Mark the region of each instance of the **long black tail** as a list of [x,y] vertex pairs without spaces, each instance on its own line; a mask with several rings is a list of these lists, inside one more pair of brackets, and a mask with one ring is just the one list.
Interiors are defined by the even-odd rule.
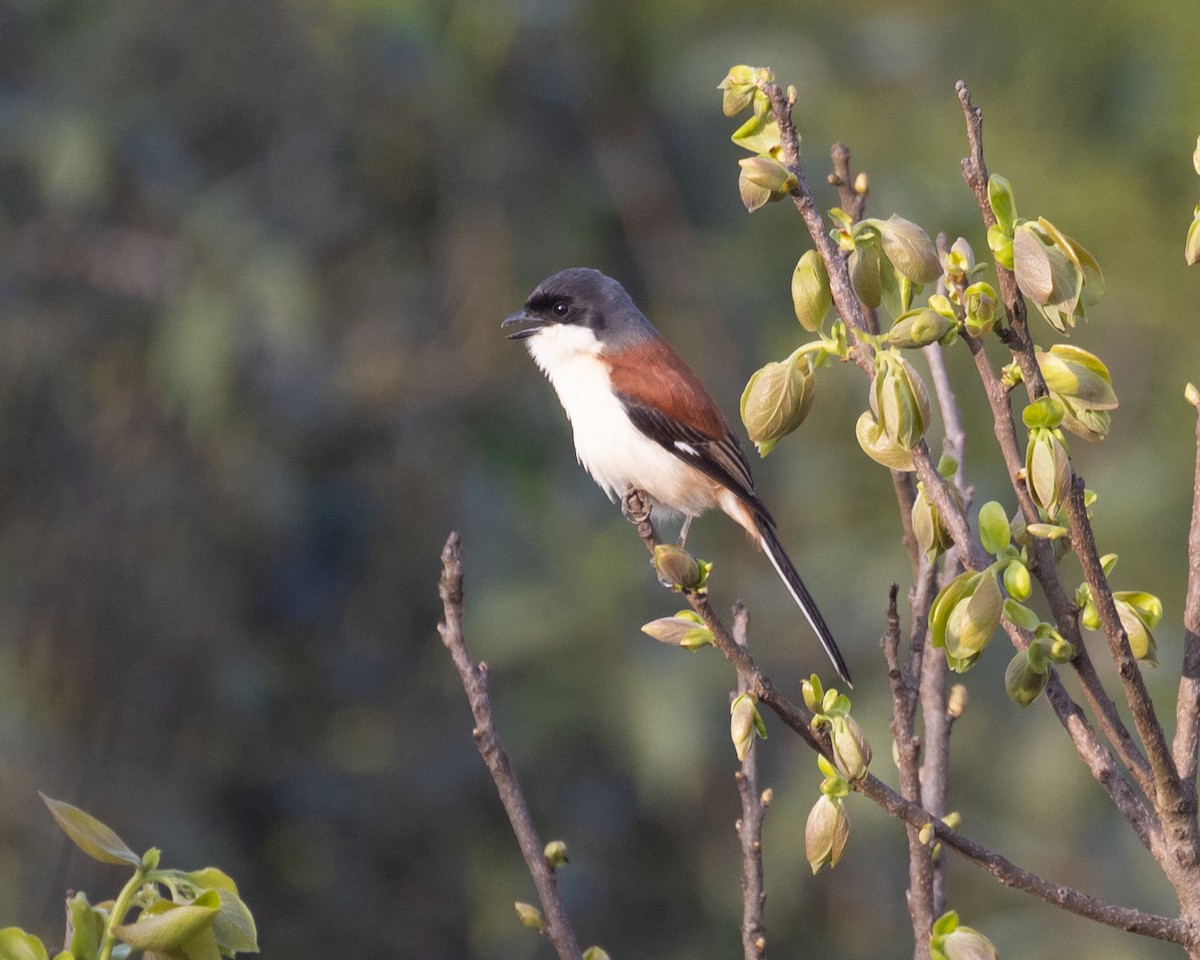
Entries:
[[848,687],[852,685],[847,665],[832,636],[831,632],[813,599],[779,541],[769,521],[760,515],[756,523],[761,539],[761,545],[782,580],[812,627],[840,677]]

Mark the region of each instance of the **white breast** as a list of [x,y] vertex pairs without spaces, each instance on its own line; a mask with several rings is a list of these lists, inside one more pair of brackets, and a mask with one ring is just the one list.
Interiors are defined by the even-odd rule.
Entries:
[[613,395],[607,368],[600,358],[601,346],[590,329],[573,325],[556,325],[545,328],[528,340],[529,351],[554,387],[573,428],[577,459],[612,500],[619,498],[630,484],[648,493],[659,505],[694,517],[716,505],[716,487],[693,468],[643,434],[632,424],[620,402]]

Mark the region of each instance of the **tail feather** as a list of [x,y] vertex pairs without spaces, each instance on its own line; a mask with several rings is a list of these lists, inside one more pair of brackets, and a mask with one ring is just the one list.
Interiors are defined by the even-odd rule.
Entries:
[[770,523],[764,518],[758,517],[756,523],[762,548],[815,632],[840,677],[848,687],[852,685],[847,665],[833,638],[832,634],[816,604],[784,550]]

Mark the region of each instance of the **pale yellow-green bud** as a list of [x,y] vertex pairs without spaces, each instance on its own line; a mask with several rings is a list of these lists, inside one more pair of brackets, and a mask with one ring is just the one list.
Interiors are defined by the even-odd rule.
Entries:
[[521,923],[528,928],[543,933],[545,929],[545,922],[540,910],[531,904],[523,902],[515,902],[514,907]]
[[552,868],[556,869],[568,863],[567,846],[562,840],[552,840],[545,845],[544,852],[544,857],[546,861]]
[[801,256],[794,270],[791,283],[791,292],[795,314],[802,327],[809,332],[817,332],[831,307],[832,299],[828,275],[823,259],[815,250],[809,250]]
[[1046,667],[1042,663],[1040,671],[1025,651],[1018,651],[1009,663],[1005,673],[1005,689],[1010,699],[1019,706],[1026,707],[1042,693],[1049,679]]
[[799,427],[807,416],[813,401],[815,378],[807,356],[795,353],[785,361],[768,363],[753,374],[747,384],[741,397],[740,412],[749,437],[755,444],[761,456],[766,456],[782,438]]
[[833,716],[831,720],[831,744],[835,763],[842,774],[849,780],[859,780],[866,776],[872,757],[871,747],[857,722],[851,716]]
[[610,960],[609,954],[597,945],[593,945],[583,952],[582,960]]
[[893,442],[881,428],[874,414],[869,410],[863,412],[856,423],[855,434],[860,446],[869,457],[889,469],[910,472],[915,469],[910,452]]
[[927,390],[918,374],[896,350],[888,350],[879,352],[876,359],[876,369],[869,397],[871,410],[884,433],[895,445],[910,451],[921,439],[930,420],[931,408]]
[[888,332],[888,342],[891,346],[901,348],[920,348],[941,340],[954,328],[954,322],[949,318],[929,308],[920,308],[901,314]]
[[675,645],[693,651],[713,644],[712,634],[699,616],[692,611],[681,611],[673,617],[660,618],[641,626],[642,632],[660,642],[670,645]]
[[849,822],[841,799],[822,794],[811,810],[806,822],[805,836],[806,856],[814,875],[826,864],[833,868],[841,857],[849,836]]
[[660,581],[666,585],[685,590],[698,588],[701,584],[701,570],[696,558],[683,548],[675,544],[660,544],[655,547],[652,561]]
[[1060,507],[1069,495],[1073,474],[1066,448],[1053,429],[1043,427],[1031,429],[1026,453],[1026,487],[1033,501],[1052,519],[1058,514]]
[[873,219],[868,222],[879,232],[884,255],[898,273],[918,284],[932,283],[942,274],[942,264],[934,245],[924,230],[916,224],[894,214],[886,220]]
[[758,711],[755,698],[750,694],[742,694],[735,698],[731,705],[730,735],[739,761],[744,760],[753,744],[756,735],[765,739],[766,735],[765,723]]

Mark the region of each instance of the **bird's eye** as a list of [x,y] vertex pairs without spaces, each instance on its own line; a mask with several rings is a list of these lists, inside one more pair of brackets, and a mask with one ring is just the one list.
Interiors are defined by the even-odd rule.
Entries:
[[564,301],[558,301],[552,306],[552,311],[555,316],[561,318],[566,316],[569,311],[569,305]]

